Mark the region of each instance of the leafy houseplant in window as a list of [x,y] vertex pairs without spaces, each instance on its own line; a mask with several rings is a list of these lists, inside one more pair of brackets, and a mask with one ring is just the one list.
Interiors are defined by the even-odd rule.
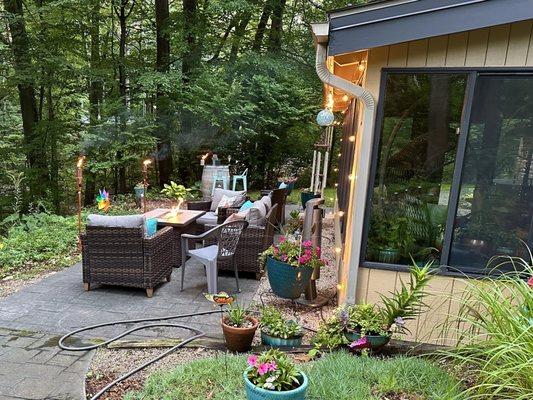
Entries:
[[401,282],[401,287],[393,292],[391,296],[380,295],[383,306],[368,304],[361,304],[339,307],[328,320],[321,324],[313,340],[314,348],[309,355],[314,356],[319,352],[325,350],[331,350],[347,344],[353,351],[367,349],[378,350],[387,344],[394,333],[406,333],[405,322],[412,319],[424,311],[425,305],[423,299],[426,294],[425,290],[432,276],[431,271],[432,263],[427,263],[423,268],[415,264],[410,268],[410,279],[408,283]]
[[251,347],[252,342],[259,324],[258,320],[250,315],[245,308],[233,302],[227,309],[227,315],[223,316],[221,323],[226,344],[226,346],[230,351],[243,352],[248,351]]
[[263,345],[275,347],[293,347],[300,346],[302,342],[303,330],[299,324],[293,320],[287,320],[284,318],[279,310],[271,306],[261,308],[260,327],[261,325],[261,339]]
[[303,372],[298,370],[288,357],[282,351],[275,349],[271,349],[258,355],[250,355],[247,360],[249,368],[244,371],[243,376],[247,398],[249,400],[279,399],[288,400],[305,400],[308,384],[308,378]]
[[321,257],[321,249],[318,247],[313,247],[310,241],[301,242],[300,240],[292,239],[281,237],[279,244],[271,246],[261,256],[266,259],[267,274],[270,285],[274,293],[280,297],[290,299],[296,299],[300,297],[309,283],[314,268],[326,265],[326,263]]
[[379,262],[391,264],[398,263],[402,255],[407,256],[413,240],[409,235],[408,230],[408,221],[406,217],[397,216],[393,214],[387,215],[378,212],[373,215],[371,226],[371,233],[369,237],[369,247],[376,255]]

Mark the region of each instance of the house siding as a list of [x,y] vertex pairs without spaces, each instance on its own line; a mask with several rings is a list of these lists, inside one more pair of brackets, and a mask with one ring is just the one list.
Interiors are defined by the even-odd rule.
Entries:
[[[368,50],[368,62],[363,85],[371,92],[378,103],[382,68],[391,67],[518,67],[533,66],[533,42],[532,37],[533,21],[528,21],[436,37],[372,49]],[[408,327],[411,333],[406,336],[407,340],[439,344],[452,344],[455,340],[453,333],[443,334],[441,327],[447,316],[458,313],[459,301],[467,284],[466,279],[442,276],[435,276],[428,289],[430,295],[426,300],[430,310],[417,319],[409,322]],[[408,282],[408,273],[359,267],[355,298],[357,302],[380,302],[380,296],[400,287],[402,282]],[[356,155],[352,172],[356,174],[358,153],[356,147]],[[359,199],[351,205],[364,205],[365,199]],[[358,126],[358,136],[363,132],[363,125]]]

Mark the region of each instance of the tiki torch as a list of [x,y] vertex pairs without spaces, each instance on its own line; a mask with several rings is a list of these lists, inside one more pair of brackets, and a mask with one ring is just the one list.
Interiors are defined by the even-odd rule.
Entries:
[[147,159],[143,161],[143,209],[145,214],[147,211],[146,194],[148,183],[148,167],[151,163],[151,159]]
[[77,205],[78,227],[78,245],[81,245],[81,241],[82,219],[81,215],[82,207],[82,194],[83,172],[83,164],[86,156],[79,156],[76,167],[76,171],[77,193]]

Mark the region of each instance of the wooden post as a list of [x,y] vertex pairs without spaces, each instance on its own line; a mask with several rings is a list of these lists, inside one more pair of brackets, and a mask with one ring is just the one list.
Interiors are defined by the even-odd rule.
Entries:
[[148,167],[151,163],[151,159],[147,159],[143,161],[143,213],[146,213],[147,211],[146,194],[148,182]]
[[77,220],[78,226],[78,247],[81,248],[81,242],[82,220],[81,214],[82,208],[82,195],[83,173],[83,163],[85,158],[84,156],[80,156],[77,163],[76,168],[77,197],[77,216],[78,222]]

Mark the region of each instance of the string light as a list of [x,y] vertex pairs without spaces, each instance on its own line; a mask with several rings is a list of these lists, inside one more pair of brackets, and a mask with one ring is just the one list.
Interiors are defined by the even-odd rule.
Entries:
[[343,211],[339,211],[338,214],[339,218],[340,217],[344,216],[344,212]]
[[335,183],[334,187],[335,185],[336,189],[338,187],[338,183]]
[[355,175],[352,174],[348,175],[349,180],[354,180],[354,176]]
[[349,137],[349,141],[352,142],[354,142],[356,138],[356,137],[352,135],[352,136]]
[[341,253],[342,249],[340,247],[336,247],[335,250],[336,253],[339,254]]
[[343,101],[346,102],[349,100],[349,97],[346,93],[342,98]]
[[338,168],[334,168],[334,172],[338,172]]

